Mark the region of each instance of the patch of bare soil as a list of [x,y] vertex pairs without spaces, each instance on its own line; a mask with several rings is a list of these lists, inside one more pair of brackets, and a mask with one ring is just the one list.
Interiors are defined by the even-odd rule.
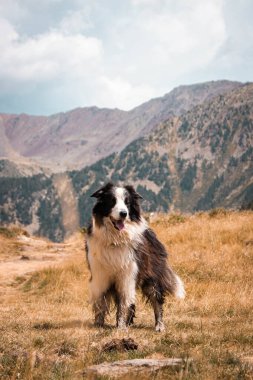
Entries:
[[15,254],[8,252],[8,246],[3,255],[0,256],[0,296],[9,292],[14,292],[16,288],[12,286],[15,281],[21,278],[24,280],[32,273],[47,267],[57,266],[68,259],[75,253],[75,249],[71,243],[54,243],[38,238],[25,236],[24,234],[17,237],[15,242],[19,248]]

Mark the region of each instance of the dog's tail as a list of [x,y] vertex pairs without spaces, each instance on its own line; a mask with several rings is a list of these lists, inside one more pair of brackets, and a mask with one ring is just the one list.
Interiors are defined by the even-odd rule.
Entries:
[[175,273],[175,281],[176,279],[175,283],[174,296],[180,299],[184,299],[186,294],[186,293],[183,282],[182,282],[181,278],[177,275]]
[[172,270],[170,266],[167,266],[167,267],[163,269],[163,273],[159,273],[161,274],[157,279],[161,289],[164,294],[170,294],[175,297],[180,299],[184,299],[186,294],[183,282],[179,276]]

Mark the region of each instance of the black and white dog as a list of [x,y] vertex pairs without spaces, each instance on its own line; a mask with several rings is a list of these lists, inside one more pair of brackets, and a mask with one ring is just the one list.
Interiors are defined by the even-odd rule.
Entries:
[[132,186],[117,187],[109,183],[90,196],[97,198],[92,215],[92,222],[88,229],[86,247],[88,264],[91,273],[90,286],[91,298],[95,316],[95,325],[103,326],[106,313],[109,307],[110,299],[114,300],[117,306],[117,327],[122,328],[133,323],[135,315],[135,298],[136,286],[140,287],[144,295],[150,302],[154,310],[156,331],[165,330],[162,318],[165,295],[171,294],[179,298],[184,298],[185,292],[182,281],[170,268],[167,261],[167,253],[164,247],[141,215],[139,203],[140,196]]

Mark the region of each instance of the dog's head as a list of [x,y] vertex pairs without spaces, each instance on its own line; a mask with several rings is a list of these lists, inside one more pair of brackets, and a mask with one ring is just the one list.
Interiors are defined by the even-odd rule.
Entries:
[[139,199],[143,198],[136,192],[133,186],[128,185],[123,187],[119,187],[115,186],[111,183],[109,183],[104,186],[90,196],[98,199],[93,209],[93,216],[95,217],[96,223],[100,226],[104,224],[104,218],[109,218],[113,225],[116,230],[120,231],[124,230],[126,223],[131,221],[134,222],[139,222],[141,218],[140,211]]

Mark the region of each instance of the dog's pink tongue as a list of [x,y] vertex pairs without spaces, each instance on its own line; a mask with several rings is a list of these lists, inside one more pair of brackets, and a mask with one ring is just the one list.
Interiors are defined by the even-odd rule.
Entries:
[[121,231],[123,228],[124,230],[124,222],[120,220],[116,222],[117,228]]

